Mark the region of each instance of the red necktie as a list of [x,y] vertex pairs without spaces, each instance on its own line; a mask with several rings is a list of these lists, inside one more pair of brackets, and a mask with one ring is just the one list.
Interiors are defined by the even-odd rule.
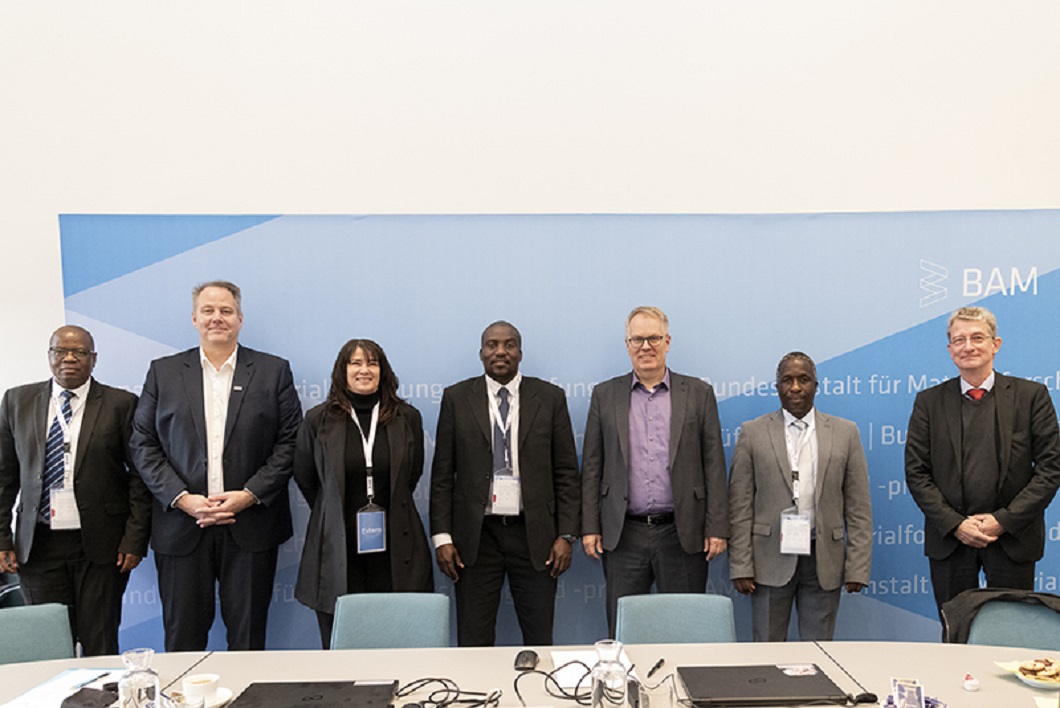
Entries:
[[974,401],[980,401],[984,397],[987,392],[984,388],[972,388],[967,391],[966,395]]

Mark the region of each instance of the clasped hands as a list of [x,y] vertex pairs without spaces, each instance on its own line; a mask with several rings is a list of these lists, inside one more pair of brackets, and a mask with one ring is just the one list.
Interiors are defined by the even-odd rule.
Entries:
[[984,548],[995,541],[1004,532],[1004,528],[999,524],[993,514],[976,514],[966,518],[957,528],[954,533],[956,537],[961,543],[974,548]]
[[227,525],[235,523],[235,516],[242,511],[255,503],[255,497],[249,492],[245,490],[238,490],[207,496],[189,493],[183,495],[176,502],[176,507],[195,519],[197,525],[201,528],[216,525]]

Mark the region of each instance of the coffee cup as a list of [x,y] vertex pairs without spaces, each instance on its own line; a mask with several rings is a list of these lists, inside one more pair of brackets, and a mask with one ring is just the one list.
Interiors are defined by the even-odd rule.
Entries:
[[215,698],[218,691],[220,678],[218,674],[205,673],[201,674],[196,674],[185,677],[182,682],[183,692],[187,697],[201,697],[205,699],[205,703],[210,704]]

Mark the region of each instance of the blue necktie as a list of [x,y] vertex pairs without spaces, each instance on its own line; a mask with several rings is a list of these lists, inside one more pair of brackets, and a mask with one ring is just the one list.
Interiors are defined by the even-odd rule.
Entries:
[[[45,459],[40,508],[40,515],[45,523],[50,523],[50,490],[54,487],[61,487],[64,474],[64,443],[62,429],[57,415],[53,421],[46,438]],[[72,408],[70,402],[71,398],[75,395],[72,391],[64,390],[61,394],[61,413],[68,424],[72,418]]]
[[511,466],[506,458],[507,438],[504,432],[504,424],[507,420],[510,408],[509,399],[509,391],[502,386],[498,392],[499,403],[498,408],[500,420],[495,422],[493,432],[493,456],[494,470],[498,470]]

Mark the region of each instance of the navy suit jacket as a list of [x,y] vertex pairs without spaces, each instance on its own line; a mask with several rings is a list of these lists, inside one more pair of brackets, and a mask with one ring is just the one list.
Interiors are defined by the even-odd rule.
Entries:
[[[227,413],[223,457],[225,491],[248,489],[261,501],[238,514],[235,523],[229,526],[234,539],[244,550],[257,552],[277,547],[293,535],[287,486],[292,472],[296,435],[303,415],[289,365],[284,359],[239,346]],[[137,408],[131,444],[137,468],[154,497],[152,548],[159,553],[184,556],[194,550],[202,532],[192,517],[170,505],[182,491],[207,495],[207,449],[202,368],[198,348],[152,361]]]

